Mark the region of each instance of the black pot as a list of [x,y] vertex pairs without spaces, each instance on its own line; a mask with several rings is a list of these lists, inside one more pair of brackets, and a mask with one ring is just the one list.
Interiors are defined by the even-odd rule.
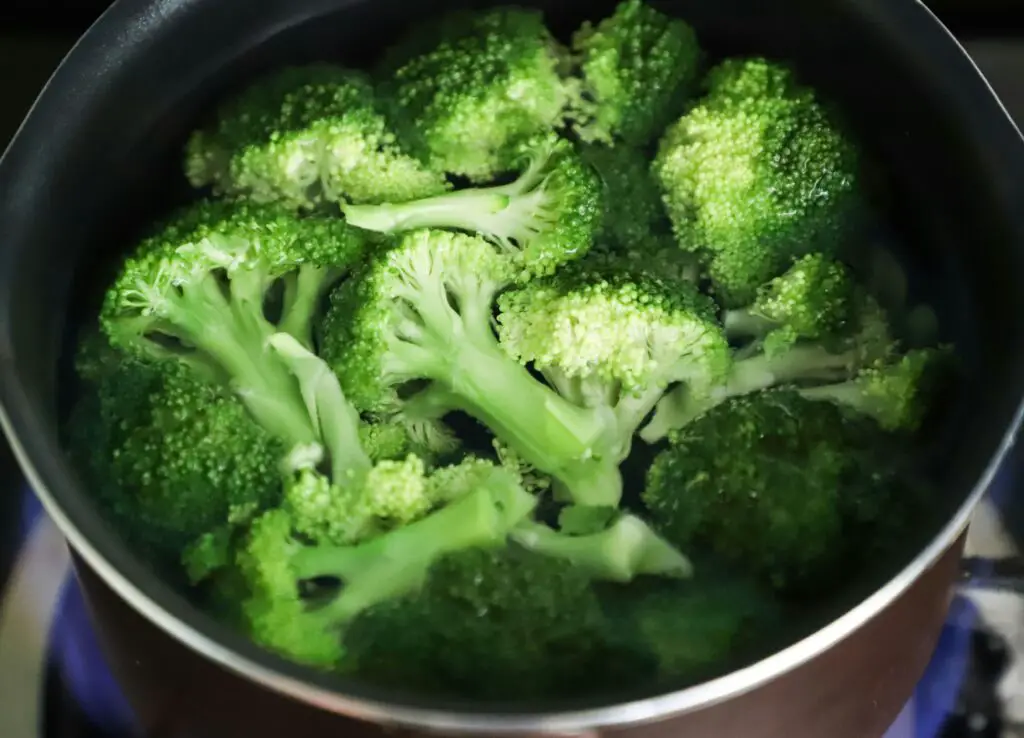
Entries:
[[[189,196],[179,168],[182,142],[210,104],[226,91],[276,64],[330,57],[358,66],[404,27],[456,5],[440,0],[407,5],[395,0],[249,0],[243,4],[206,0],[120,0],[96,23],[60,66],[0,164],[0,397],[4,429],[44,504],[70,542],[103,642],[148,734],[156,736],[316,736],[389,724],[438,732],[655,732],[722,738],[866,738],[881,735],[913,692],[943,623],[967,522],[1019,425],[1024,374],[1024,342],[1016,335],[1024,321],[1024,295],[1015,286],[1024,269],[1024,150],[1020,134],[962,48],[921,4],[912,0],[678,0],[656,4],[691,21],[715,52],[754,52],[788,59],[844,111],[869,150],[884,164],[894,214],[911,247],[907,255],[965,359],[966,380],[949,407],[951,444],[943,455],[943,486],[904,556],[857,577],[788,644],[769,657],[698,687],[621,703],[497,713],[479,705],[420,702],[326,677],[270,656],[192,607],[138,561],[98,514],[61,450],[57,435],[74,327],[95,308],[88,300],[106,265],[153,218]],[[537,1],[557,31],[606,14],[611,3]]]

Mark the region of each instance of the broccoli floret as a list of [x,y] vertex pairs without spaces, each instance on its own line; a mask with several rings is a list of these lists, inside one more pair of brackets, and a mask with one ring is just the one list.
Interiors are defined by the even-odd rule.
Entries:
[[[652,239],[653,234],[662,231],[670,233],[659,187],[651,175],[648,159],[642,151],[624,146],[612,148],[593,145],[582,147],[581,152],[584,158],[598,174],[604,187],[605,214],[602,221],[603,227],[597,237],[598,243],[610,244],[620,249],[636,249]],[[679,249],[672,243],[672,250],[678,253]]]
[[363,411],[370,412],[396,407],[401,386],[424,379],[448,390],[452,407],[478,419],[531,466],[556,478],[578,503],[617,505],[621,492],[621,474],[605,440],[613,421],[599,410],[582,408],[561,397],[503,352],[491,325],[494,296],[512,280],[510,261],[481,238],[448,232],[421,230],[408,233],[397,246],[383,251],[335,291],[323,327],[322,355],[336,372],[348,397]]
[[470,549],[444,557],[436,563],[422,589],[402,599],[393,600],[364,612],[351,626],[346,638],[353,674],[378,685],[420,690],[428,693],[504,701],[580,696],[619,689],[647,664],[617,644],[616,634],[610,630],[587,574],[567,562],[537,555],[512,545],[501,549]]
[[579,406],[599,410],[615,419],[605,436],[609,456],[619,464],[629,455],[636,430],[674,382],[684,382],[699,392],[710,392],[730,375],[730,356],[727,342],[715,318],[713,303],[689,284],[666,285],[652,276],[628,274],[622,271],[604,274],[566,269],[547,279],[536,280],[499,297],[499,334],[503,350],[520,362],[533,365],[564,398]]
[[219,526],[239,526],[280,500],[281,475],[278,468],[286,448],[253,420],[242,403],[231,392],[203,381],[182,364],[151,365],[123,355],[98,341],[87,344],[78,368],[84,382],[81,398],[71,420],[70,452],[86,475],[89,486],[119,532],[161,565],[175,566],[182,551],[198,537]]
[[194,188],[212,185],[215,193],[265,203],[280,203],[291,208],[310,209],[322,202],[342,200],[363,203],[398,201],[438,194],[449,188],[444,175],[430,170],[400,147],[386,122],[369,79],[363,73],[324,64],[286,68],[259,79],[220,106],[211,124],[192,134],[186,148],[185,172]]
[[597,24],[586,22],[573,37],[573,51],[579,70],[581,87],[579,96],[572,105],[569,117],[577,134],[582,140],[612,145],[617,142],[638,146],[647,144],[663,131],[673,118],[679,115],[698,78],[702,53],[694,29],[684,21],[668,16],[640,0],[626,0],[617,6],[614,14]]
[[843,530],[841,491],[849,478],[870,473],[862,468],[850,440],[845,417],[834,404],[808,401],[791,391],[770,391],[728,400],[673,435],[670,447],[659,454],[648,471],[646,487],[642,496],[656,526],[668,541],[684,550],[699,546],[743,567],[781,589],[798,586],[817,577],[835,560]]
[[[300,218],[273,206],[205,201],[189,207],[137,247],[106,294],[100,325],[114,345],[137,356],[158,361],[177,360],[232,388],[263,427],[290,447],[319,442],[292,374],[267,350],[267,340],[276,331],[288,332],[308,347],[312,342],[312,321],[322,294],[363,252],[363,239],[339,219],[314,217]],[[266,319],[278,284],[282,286],[276,323]]]
[[858,151],[831,120],[811,90],[799,85],[791,71],[777,62],[756,58],[725,60],[710,73],[708,94],[665,133],[653,166],[681,248],[701,253],[720,299],[731,308],[751,303],[758,288],[783,271],[793,257],[824,248],[837,249],[858,184]]
[[778,354],[800,339],[822,340],[851,334],[864,300],[853,277],[844,265],[820,253],[813,253],[799,258],[789,270],[759,289],[756,300],[749,307],[725,311],[724,322],[726,333],[732,339],[756,339],[764,341],[765,354]]
[[484,182],[517,166],[517,145],[539,133],[554,129],[560,122],[569,92],[558,71],[565,53],[547,29],[540,11],[521,8],[504,7],[484,11],[451,13],[428,27],[417,27],[410,37],[389,50],[379,75],[392,103],[392,117],[405,143],[432,168]]
[[590,249],[603,221],[603,202],[601,185],[597,173],[581,159],[573,144],[553,134],[530,142],[522,148],[516,164],[528,164],[517,179],[510,184],[476,189],[463,189],[449,194],[411,202],[373,206],[343,206],[349,224],[373,231],[391,233],[424,228],[458,229],[484,237],[515,257],[524,276],[551,273],[568,261],[579,258]]
[[[510,529],[531,512],[536,499],[522,489],[514,475],[494,466],[486,476],[471,469],[472,490],[423,518],[371,538],[357,545],[306,544],[300,534],[312,523],[321,524],[320,511],[309,507],[290,512],[287,508],[271,510],[255,521],[238,555],[238,566],[248,584],[250,595],[242,608],[252,639],[266,647],[305,664],[328,667],[337,665],[344,655],[344,627],[362,612],[390,599],[397,598],[421,587],[433,563],[447,554],[469,548],[502,546]],[[306,514],[317,514],[311,521]]]

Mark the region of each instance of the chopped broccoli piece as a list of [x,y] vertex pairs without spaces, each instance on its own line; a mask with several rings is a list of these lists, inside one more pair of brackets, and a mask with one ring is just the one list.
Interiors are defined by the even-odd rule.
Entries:
[[579,406],[596,409],[615,418],[606,439],[610,457],[618,464],[629,455],[635,432],[672,383],[681,382],[708,393],[730,375],[730,356],[727,343],[715,319],[713,303],[689,284],[679,284],[670,288],[653,277],[622,272],[604,274],[566,269],[547,279],[536,280],[499,297],[499,335],[503,349],[520,362],[532,364],[563,397]]
[[[290,447],[318,442],[292,373],[268,352],[267,341],[277,330],[289,333],[309,347],[312,342],[312,324],[318,303],[335,278],[361,256],[364,240],[340,220],[316,217],[300,218],[272,206],[205,201],[187,208],[135,249],[106,295],[100,325],[115,346],[146,359],[181,361],[232,388],[263,427]],[[266,318],[266,308],[276,284],[283,284],[283,302],[276,325]]]
[[636,146],[645,145],[658,136],[675,117],[681,114],[699,76],[702,53],[694,29],[683,20],[670,17],[640,0],[626,0],[619,4],[613,14],[596,25],[588,21],[573,36],[573,52],[579,67],[581,89],[571,108],[569,117],[577,134],[582,140],[610,145],[620,142]]
[[[669,229],[659,187],[651,175],[647,157],[641,150],[623,146],[612,148],[592,145],[580,148],[583,158],[598,174],[604,187],[604,201],[605,212],[602,231],[598,236],[598,243],[608,243],[622,249],[635,249],[650,240],[655,232]],[[671,243],[673,250],[679,252],[678,247]]]
[[417,689],[428,693],[502,701],[580,696],[619,689],[647,664],[618,646],[587,575],[567,562],[534,554],[514,546],[495,549],[474,548],[452,554],[436,562],[421,590],[366,611],[350,626],[346,641],[353,673],[378,685]]
[[511,281],[509,261],[484,240],[450,232],[420,230],[406,235],[396,247],[384,251],[356,276],[342,284],[334,294],[324,324],[322,354],[336,372],[348,397],[364,412],[395,407],[400,386],[425,379],[448,390],[452,407],[478,419],[531,466],[556,478],[578,503],[617,505],[621,492],[621,474],[605,439],[613,423],[603,412],[577,407],[540,382],[502,350],[492,328],[492,308],[496,293]]
[[730,399],[671,436],[671,446],[659,454],[649,470],[643,499],[659,531],[673,544],[684,550],[699,546],[747,569],[780,589],[801,585],[825,571],[839,550],[843,529],[841,491],[848,478],[867,473],[860,464],[845,417],[835,405],[804,400],[795,392],[776,390]]
[[524,154],[516,159],[516,164],[529,163],[517,179],[510,184],[481,188],[462,189],[448,194],[411,202],[373,206],[344,206],[343,211],[350,224],[367,230],[390,233],[426,228],[458,229],[486,238],[514,257],[525,276],[551,273],[567,262],[581,257],[590,249],[602,222],[602,192],[597,173],[580,158],[573,144],[552,134],[539,140],[531,140],[522,150]]
[[[502,546],[510,529],[531,512],[536,500],[522,489],[513,475],[495,466],[491,474],[467,494],[423,518],[353,546],[307,545],[297,536],[296,516],[281,508],[268,512],[256,520],[237,558],[252,594],[243,607],[252,638],[266,647],[313,666],[336,666],[344,655],[344,628],[362,611],[420,588],[434,562],[447,554],[469,548]],[[342,587],[304,597],[305,586],[328,580],[338,581]]]
[[698,251],[708,263],[708,272],[722,301],[731,308],[751,303],[758,288],[783,271],[792,258],[817,250],[839,247],[858,183],[858,151],[830,119],[812,91],[798,85],[792,72],[778,63],[759,58],[725,60],[709,74],[709,94],[665,132],[653,169],[682,249]]
[[390,49],[379,75],[391,102],[392,118],[405,143],[432,168],[461,176],[483,183],[514,168],[518,161],[517,146],[531,137],[554,129],[560,122],[569,93],[559,71],[565,53],[547,29],[541,12],[527,8],[502,7],[478,12],[459,11],[445,16],[428,27],[418,26],[408,39]]
[[223,388],[206,383],[181,364],[150,365],[119,353],[99,340],[85,344],[78,367],[85,385],[72,418],[71,452],[119,533],[154,556],[161,563],[176,563],[183,549],[200,536],[221,525],[241,525],[280,499],[280,465],[286,448],[252,420],[241,401]]
[[411,199],[442,193],[449,187],[443,174],[429,169],[401,148],[387,122],[368,77],[362,73],[322,63],[282,69],[259,79],[221,105],[210,124],[192,134],[187,144],[185,168],[190,183],[197,188],[211,185],[217,194],[243,198],[258,203],[279,203],[290,208],[311,209],[323,202],[343,201],[369,203]]

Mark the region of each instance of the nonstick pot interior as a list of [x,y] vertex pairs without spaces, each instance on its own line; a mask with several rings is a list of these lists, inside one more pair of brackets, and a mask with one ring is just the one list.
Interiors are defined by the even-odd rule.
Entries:
[[[348,696],[331,705],[371,716],[384,705],[480,713],[487,705],[443,705],[330,679],[271,657],[197,611],[135,559],[98,515],[58,449],[57,428],[71,385],[68,361],[76,327],[93,317],[97,287],[108,277],[115,258],[152,220],[191,196],[180,173],[182,142],[212,102],[262,71],[283,63],[327,58],[363,66],[396,34],[456,4],[437,0],[409,4],[396,0],[251,0],[239,4],[212,0],[121,1],[99,21],[58,72],[0,165],[0,354],[5,422],[49,509],[95,570],[156,623],[216,660],[298,694],[307,684]],[[652,3],[693,23],[713,54],[753,52],[787,59],[836,106],[876,161],[883,163],[889,209],[922,297],[932,302],[964,361],[964,384],[942,416],[947,424],[935,434],[943,458],[933,520],[924,520],[902,555],[850,582],[843,596],[809,615],[790,639],[804,635],[847,610],[898,573],[946,524],[988,476],[1008,430],[1016,426],[1024,379],[1024,294],[1015,287],[1024,267],[1024,152],[1019,135],[967,57],[927,11],[912,0],[679,0]],[[563,35],[585,18],[601,18],[613,3],[547,0],[531,3],[547,10],[552,27]],[[645,702],[621,719],[648,717],[666,709],[693,706],[701,697],[694,691],[689,698]],[[534,705],[521,707],[524,714],[600,707],[595,705]]]

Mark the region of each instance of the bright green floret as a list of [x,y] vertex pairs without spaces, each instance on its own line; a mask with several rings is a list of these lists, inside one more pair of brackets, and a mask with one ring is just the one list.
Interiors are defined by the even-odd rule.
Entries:
[[[282,509],[270,511],[256,521],[237,558],[251,593],[243,609],[251,636],[262,645],[301,662],[326,667],[337,665],[344,655],[344,628],[366,609],[417,590],[423,584],[433,563],[450,553],[477,547],[501,547],[510,529],[531,512],[536,500],[522,489],[514,476],[496,466],[490,475],[467,494],[423,518],[356,545],[306,544],[301,537],[303,517]],[[325,581],[337,583],[322,590]]]
[[[101,326],[114,345],[134,355],[157,361],[182,361],[211,379],[226,384],[239,396],[260,425],[291,448],[319,441],[317,430],[309,418],[293,374],[266,349],[270,336],[281,330],[308,346],[312,343],[312,322],[325,291],[362,255],[363,239],[341,220],[317,217],[299,218],[274,206],[204,201],[182,211],[154,235],[144,240],[127,259],[118,277],[107,293],[101,316]],[[279,317],[274,322],[266,318],[270,306]]]
[[203,382],[181,364],[150,365],[124,356],[97,338],[85,343],[78,365],[84,388],[71,420],[71,453],[119,532],[167,565],[174,566],[183,549],[212,528],[240,526],[280,499],[281,476],[278,468],[285,447],[253,421],[243,404],[226,389]]
[[844,416],[834,404],[809,402],[793,392],[774,391],[728,400],[672,436],[671,446],[660,454],[648,472],[644,501],[661,533],[673,544],[684,550],[699,547],[754,572],[778,588],[797,586],[821,574],[833,560],[843,530],[841,490],[848,477],[865,473],[848,443]]
[[573,144],[552,134],[529,142],[515,160],[516,166],[526,165],[517,179],[510,184],[481,188],[462,189],[448,194],[416,201],[375,206],[346,206],[342,208],[349,223],[360,228],[390,234],[424,228],[457,229],[486,238],[515,259],[524,276],[549,274],[567,262],[582,257],[590,248],[603,224],[604,204],[600,179],[594,169],[583,161]]
[[388,125],[367,75],[323,63],[282,69],[256,81],[220,106],[211,124],[193,134],[187,144],[185,170],[193,187],[212,186],[216,194],[303,209],[310,209],[325,201],[372,203],[411,199],[441,193],[449,187],[443,174],[433,171],[402,149]]
[[570,115],[574,129],[582,140],[610,145],[620,142],[637,146],[645,145],[658,136],[675,117],[679,115],[698,78],[702,53],[694,29],[683,20],[670,17],[640,0],[626,0],[619,4],[613,15],[595,25],[587,21],[573,36],[573,51],[580,77],[580,96],[573,103]]
[[732,307],[747,305],[755,298],[757,289],[784,270],[793,258],[817,250],[838,248],[858,183],[858,154],[854,146],[832,122],[812,91],[799,85],[789,68],[764,59],[728,59],[710,73],[708,94],[665,133],[652,169],[663,190],[664,201],[682,248],[697,251],[704,258],[720,299]]
[[619,645],[585,572],[562,560],[536,555],[514,546],[498,549],[470,549],[444,557],[434,566],[422,590],[367,611],[350,628],[346,642],[353,672],[379,686],[410,688],[432,694],[504,701],[582,696],[624,687],[648,664]]
[[531,282],[499,297],[499,335],[503,349],[520,363],[532,365],[566,400],[609,417],[609,430],[605,435],[608,455],[618,463],[628,457],[636,430],[672,384],[683,381],[703,394],[727,379],[731,363],[728,345],[715,318],[713,303],[689,284],[668,285],[651,276],[635,276],[622,271],[605,274],[566,269],[550,278]]
[[512,6],[477,12],[460,11],[446,16],[429,27],[419,27],[403,42],[391,49],[379,75],[392,103],[393,120],[411,149],[434,169],[484,182],[516,167],[518,160],[517,146],[529,138],[558,127],[569,93],[558,72],[564,52],[547,29],[541,12]]

